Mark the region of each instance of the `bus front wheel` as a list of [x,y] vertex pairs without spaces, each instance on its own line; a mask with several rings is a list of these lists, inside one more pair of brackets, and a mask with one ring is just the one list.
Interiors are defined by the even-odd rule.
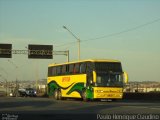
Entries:
[[82,97],[83,101],[87,102],[88,100],[86,91],[85,89],[82,93]]

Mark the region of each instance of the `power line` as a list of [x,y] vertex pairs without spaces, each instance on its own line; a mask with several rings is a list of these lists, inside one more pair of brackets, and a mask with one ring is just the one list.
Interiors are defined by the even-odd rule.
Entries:
[[122,34],[128,32],[136,30],[146,26],[160,21],[160,18],[157,19],[146,23],[145,23],[135,27],[131,28],[118,32],[106,35],[99,37],[85,40],[80,41],[82,42],[87,42],[88,41],[101,39],[114,36]]
[[54,46],[56,47],[60,47],[73,44],[78,43],[76,41],[74,42],[69,42],[59,45]]
[[[139,25],[135,27],[130,28],[119,32],[117,32],[110,34],[99,37],[89,39],[81,40],[81,42],[85,42],[90,41],[101,39],[111,37],[125,33],[139,29],[146,26],[160,21],[160,18],[156,19],[152,21],[150,21],[146,23]],[[60,45],[54,47],[60,47],[73,44],[77,43],[75,42],[67,42],[69,43],[65,43],[61,45]]]

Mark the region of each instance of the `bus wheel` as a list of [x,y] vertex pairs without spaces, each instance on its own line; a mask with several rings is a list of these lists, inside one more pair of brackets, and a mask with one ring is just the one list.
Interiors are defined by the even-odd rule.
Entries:
[[87,102],[88,100],[86,91],[85,89],[82,93],[82,97],[83,101]]
[[62,97],[61,90],[58,90],[58,100],[62,100]]
[[54,99],[58,100],[58,91],[57,88],[54,92]]

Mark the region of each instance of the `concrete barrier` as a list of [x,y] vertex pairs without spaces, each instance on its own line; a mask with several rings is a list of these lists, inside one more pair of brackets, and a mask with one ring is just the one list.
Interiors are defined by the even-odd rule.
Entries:
[[2,97],[6,96],[6,92],[4,91],[0,91],[0,97]]
[[133,100],[131,99],[136,100],[160,100],[160,92],[152,92],[148,93],[124,93],[124,97],[122,98],[126,99]]

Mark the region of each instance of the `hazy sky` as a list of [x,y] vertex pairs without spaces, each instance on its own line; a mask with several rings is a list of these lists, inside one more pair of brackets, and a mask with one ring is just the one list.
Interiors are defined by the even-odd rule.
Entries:
[[[121,61],[123,66],[123,70],[128,72],[130,81],[160,81],[160,0],[0,0],[0,43],[11,43],[14,50],[15,49],[21,49],[25,50],[28,44],[46,44],[53,45],[55,51],[61,51],[70,50],[70,60],[72,61],[77,60],[77,40],[66,30],[62,26],[64,25],[78,37],[81,41],[81,59],[95,58],[112,59],[116,59]],[[27,55],[13,55],[13,57],[9,63],[7,58],[0,58],[0,74],[5,78],[12,81],[16,79],[16,75],[19,80],[32,80],[46,78],[47,76],[47,67],[49,63],[60,63],[66,61],[66,56],[54,56],[53,60],[39,60],[28,59]]]

